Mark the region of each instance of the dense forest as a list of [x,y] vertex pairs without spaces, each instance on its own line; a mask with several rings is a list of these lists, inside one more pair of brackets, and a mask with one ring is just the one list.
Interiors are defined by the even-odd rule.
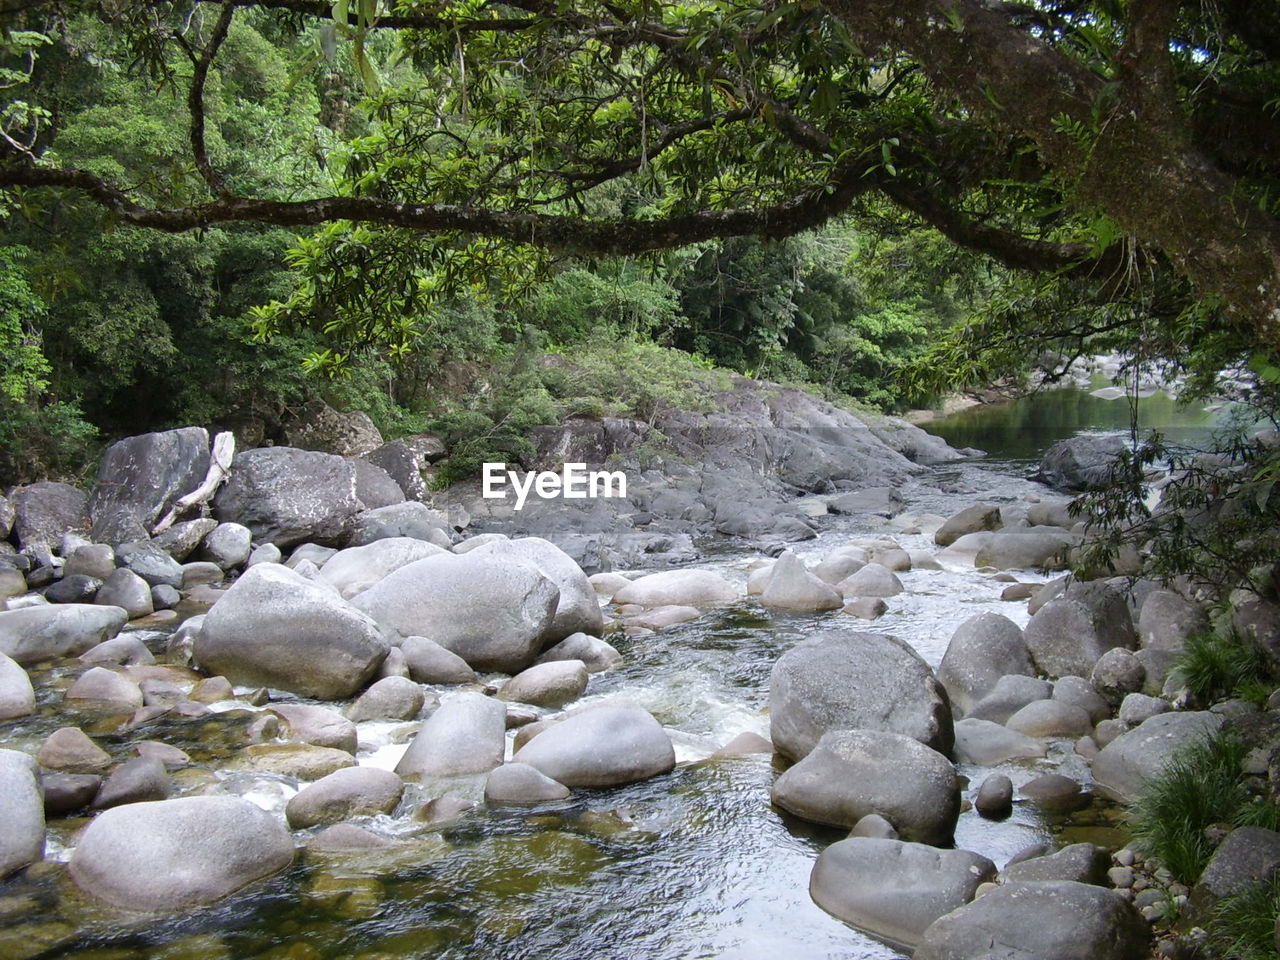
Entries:
[[[1122,350],[1146,365],[1179,368],[1210,393],[1218,370],[1248,365],[1259,378],[1259,398],[1274,387],[1275,187],[1275,23],[1245,4],[1151,10],[1100,4],[1007,5],[999,14],[960,4],[940,26],[922,3],[889,34],[843,5],[366,3],[5,3],[0,245],[3,262],[3,472],[9,480],[74,471],[109,437],[192,421],[235,428],[249,442],[272,437],[308,397],[367,410],[385,431],[519,429],[572,412],[635,412],[646,400],[591,378],[629,355],[641,382],[654,363],[670,365],[673,391],[686,370],[712,365],[818,388],[884,409],[924,402],[951,386],[983,386],[1095,351]],[[1019,89],[1039,66],[1019,63],[1007,45],[1026,32],[1044,39],[1064,89]],[[559,351],[587,373],[572,384],[546,382],[524,362],[531,350]],[[985,58],[958,74],[950,47],[1000,42],[1007,70]],[[1144,185],[1121,180],[1160,176],[1159,149],[1198,174]]]

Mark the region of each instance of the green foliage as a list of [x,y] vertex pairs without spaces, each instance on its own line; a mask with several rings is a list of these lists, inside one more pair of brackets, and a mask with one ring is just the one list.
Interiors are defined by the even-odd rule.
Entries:
[[1256,645],[1246,641],[1233,631],[1221,632],[1205,631],[1188,636],[1183,652],[1179,654],[1170,674],[1175,681],[1186,688],[1202,703],[1209,704],[1232,697],[1264,702],[1269,692],[1264,682],[1267,672],[1265,659]]
[[47,471],[75,472],[87,457],[95,432],[83,419],[78,406],[49,394],[51,367],[43,351],[41,325],[45,317],[45,306],[28,285],[23,263],[28,251],[15,247],[0,247],[0,473],[16,480],[34,480]]
[[1248,886],[1245,890],[1216,904],[1210,921],[1205,926],[1208,936],[1203,946],[1203,954],[1210,960],[1275,960],[1277,955],[1276,938],[1276,919],[1280,914],[1280,877],[1274,877]]
[[1242,782],[1241,765],[1249,748],[1234,735],[1216,734],[1179,751],[1132,805],[1127,816],[1135,841],[1143,850],[1160,861],[1181,883],[1194,884],[1214,850],[1205,830],[1215,824],[1263,826],[1273,830],[1280,825],[1280,807],[1268,800],[1253,795]]

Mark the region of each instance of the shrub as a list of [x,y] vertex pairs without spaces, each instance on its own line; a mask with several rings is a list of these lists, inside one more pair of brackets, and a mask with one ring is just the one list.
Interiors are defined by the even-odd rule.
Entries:
[[1232,697],[1251,700],[1265,699],[1269,692],[1261,682],[1266,673],[1265,660],[1257,647],[1241,638],[1233,631],[1222,633],[1206,631],[1188,636],[1184,650],[1178,657],[1171,671],[1174,681],[1186,687],[1200,702],[1211,703]]

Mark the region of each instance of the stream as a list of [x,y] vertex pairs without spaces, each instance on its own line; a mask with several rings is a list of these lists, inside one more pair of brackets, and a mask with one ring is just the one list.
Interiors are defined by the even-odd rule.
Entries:
[[[690,960],[694,958],[891,958],[901,954],[820,910],[808,896],[809,873],[819,852],[844,833],[799,821],[770,806],[769,792],[782,764],[766,755],[711,759],[712,753],[742,731],[766,734],[769,669],[784,650],[817,630],[876,631],[902,638],[936,668],[957,625],[986,610],[1026,624],[1026,604],[999,599],[1008,582],[970,570],[913,570],[898,574],[906,587],[874,625],[842,614],[798,615],[765,609],[754,596],[650,635],[608,637],[624,656],[620,667],[592,676],[585,701],[621,695],[651,710],[673,738],[678,762],[672,773],[609,790],[579,790],[565,803],[526,809],[477,807],[450,824],[429,826],[410,815],[440,784],[411,785],[397,815],[366,822],[378,834],[414,841],[402,849],[331,860],[300,856],[289,871],[215,905],[171,919],[128,922],[77,897],[62,868],[83,820],[52,820],[47,860],[0,889],[0,955],[7,958],[357,960],[421,957],[508,960]],[[988,449],[990,458],[933,467],[902,488],[907,514],[890,522],[871,517],[827,517],[821,536],[792,549],[812,564],[855,536],[894,536],[906,550],[935,550],[926,515],[946,517],[978,500],[1007,503],[1044,496],[1047,489],[1025,478],[1046,446],[1081,429],[1128,429],[1129,406],[1064,389],[927,425],[955,445]],[[289,779],[219,767],[259,708],[233,700],[234,709],[194,722],[159,721],[143,733],[187,750],[198,765],[173,777],[178,791],[214,782],[277,812],[298,789]],[[1018,803],[1010,819],[991,823],[968,809],[960,816],[955,843],[1003,865],[1014,854],[1037,841],[1123,843],[1113,807],[1099,803],[1070,819],[1048,822],[1029,804]],[[30,750],[59,725],[83,722],[109,752],[137,739],[89,716],[70,717],[55,690],[71,681],[46,674],[32,678],[45,694],[38,714],[10,727],[5,745]],[[1051,770],[1088,779],[1070,741],[1054,741],[1045,760],[1015,762],[996,768],[961,768],[964,799],[971,800],[982,778],[998,769],[1018,784]],[[359,725],[359,763],[393,769],[416,725],[369,721]],[[755,554],[718,546],[702,564],[743,585]],[[1186,437],[1206,434],[1214,420],[1211,412],[1161,406],[1162,429],[1186,426]],[[485,778],[450,781],[449,790],[479,800]],[[1046,578],[1020,572],[1024,583]]]

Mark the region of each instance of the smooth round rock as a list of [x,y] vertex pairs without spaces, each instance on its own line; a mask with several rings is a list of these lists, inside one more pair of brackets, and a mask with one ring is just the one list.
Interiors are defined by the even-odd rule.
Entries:
[[331,824],[358,816],[370,816],[380,813],[391,813],[399,802],[404,790],[404,782],[396,773],[377,768],[357,766],[338,770],[305,787],[291,798],[286,806],[285,813],[290,826],[297,830],[321,824]]
[[424,724],[395,768],[396,773],[406,780],[487,772],[502,763],[505,745],[505,727],[506,711],[502,702],[475,692],[458,693],[444,701]]
[[584,663],[578,660],[564,660],[535,665],[519,673],[499,689],[498,697],[503,700],[551,708],[560,707],[580,697],[587,687],[589,675]]
[[0,722],[24,717],[34,713],[36,704],[34,690],[27,672],[16,661],[0,652]]
[[111,761],[110,756],[77,727],[63,727],[50,734],[38,752],[36,758],[40,765],[46,769],[72,773],[93,773],[108,767]]
[[867,598],[884,598],[896,596],[904,590],[900,579],[889,569],[877,563],[869,563],[839,583],[836,587],[845,599]]
[[357,731],[354,723],[331,708],[308,704],[278,703],[270,706],[269,710],[287,724],[289,737],[310,744],[342,750],[354,754],[357,748]]
[[138,684],[121,674],[103,667],[92,667],[79,677],[65,693],[65,699],[72,700],[114,701],[134,707],[143,707],[143,696]]
[[1009,778],[1002,774],[992,774],[986,778],[980,786],[974,802],[975,808],[982,817],[995,820],[1004,819],[1012,812],[1013,798],[1013,786]]
[[411,636],[404,639],[399,648],[404,659],[409,677],[416,682],[428,684],[454,684],[469,683],[476,680],[475,672],[462,657],[425,637]]
[[83,604],[45,604],[0,612],[0,651],[20,664],[26,665],[60,657],[77,656],[97,644],[117,635],[128,619],[127,612],[121,608]]
[[162,800],[168,797],[170,784],[164,763],[155,757],[139,756],[124,763],[111,774],[98,790],[92,805],[94,809],[102,810],[131,803]]
[[1047,748],[1044,742],[990,721],[973,718],[967,718],[955,724],[955,753],[957,761],[985,766],[993,766],[1015,759],[1037,759],[1046,756]]
[[651,714],[637,705],[604,703],[571,714],[562,721],[548,725],[518,750],[514,759],[533,766],[545,775],[571,788],[609,787],[643,780],[671,770],[675,764],[674,749],[669,737]]
[[502,805],[530,805],[566,799],[572,794],[568,787],[546,776],[533,766],[520,762],[511,762],[496,768],[490,773],[485,786],[485,799],[488,803]]
[[534,663],[539,664],[555,661],[578,660],[582,662],[589,673],[602,672],[622,661],[622,657],[618,650],[606,641],[588,634],[579,632],[572,634],[543,652]]
[[283,870],[293,860],[294,846],[288,831],[276,817],[249,802],[236,797],[201,796],[119,806],[95,817],[83,833],[67,866],[71,877],[83,891],[121,908],[149,912],[182,910],[218,900],[255,881]]
[[964,716],[985,696],[992,691],[1001,677],[1008,675],[1034,676],[1035,670],[1020,628],[1007,618],[995,613],[982,613],[967,620],[959,626],[951,638],[938,670],[938,679],[947,691],[957,716]]
[[416,717],[424,705],[425,695],[421,685],[405,677],[389,676],[374,683],[352,703],[346,712],[347,718],[354,722],[373,720],[410,720]]
[[0,748],[0,809],[3,813],[3,827],[0,831],[0,881],[23,867],[42,859],[45,845],[45,811],[36,762],[24,753]]
[[1021,708],[1005,722],[1010,729],[1030,737],[1045,738],[1069,738],[1074,739],[1089,733],[1093,727],[1088,713],[1082,707],[1052,699],[1034,701]]
[[131,620],[150,615],[155,610],[151,585],[131,570],[124,568],[118,568],[104,580],[95,595],[93,603],[124,608]]
[[647,575],[634,580],[614,594],[613,601],[619,604],[632,603],[648,607],[665,605],[700,606],[732,601],[740,596],[739,591],[728,580],[716,573],[704,570],[670,570]]

